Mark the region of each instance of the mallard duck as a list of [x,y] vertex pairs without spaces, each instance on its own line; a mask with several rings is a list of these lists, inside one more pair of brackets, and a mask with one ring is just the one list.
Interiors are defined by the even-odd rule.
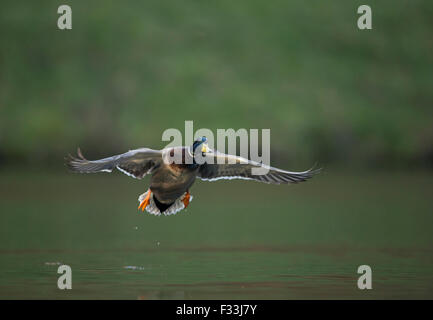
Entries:
[[[139,204],[137,208],[155,215],[167,215],[174,214],[187,207],[192,200],[189,190],[197,178],[207,181],[213,181],[221,179],[241,179],[252,180],[272,184],[289,184],[305,181],[318,173],[321,169],[312,169],[302,172],[291,172],[272,167],[237,156],[223,153],[209,149],[206,137],[202,137],[194,141],[193,146],[182,146],[155,150],[147,148],[132,150],[122,154],[93,161],[87,160],[78,148],[77,157],[68,156],[66,165],[73,171],[81,173],[110,172],[115,168],[124,173],[134,178],[141,179],[151,173],[150,186],[147,191],[139,196]],[[253,168],[266,168],[267,174],[254,174]],[[181,161],[172,161],[177,154]],[[196,161],[200,155],[201,162]]]

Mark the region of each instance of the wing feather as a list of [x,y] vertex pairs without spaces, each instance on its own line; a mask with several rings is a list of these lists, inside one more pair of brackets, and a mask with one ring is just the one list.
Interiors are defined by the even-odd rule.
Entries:
[[82,154],[80,149],[77,150],[77,158],[70,155],[66,158],[66,164],[72,171],[82,173],[111,172],[115,168],[128,175],[135,178],[141,179],[157,165],[162,161],[161,151],[147,148],[141,148],[139,149],[131,150],[125,153],[93,161],[87,160]]
[[[206,159],[205,163],[200,166],[198,176],[200,179],[208,181],[214,181],[222,179],[238,179],[255,180],[261,182],[272,184],[287,184],[296,183],[308,180],[313,176],[321,171],[321,169],[314,169],[314,167],[306,171],[300,172],[292,172],[268,166],[239,156],[229,155],[216,151],[205,155]],[[267,173],[263,174],[253,174],[252,169],[255,168],[262,168],[267,169]]]

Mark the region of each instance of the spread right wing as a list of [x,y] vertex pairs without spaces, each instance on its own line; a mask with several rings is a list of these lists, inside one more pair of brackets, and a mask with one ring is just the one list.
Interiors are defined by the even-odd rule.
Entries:
[[131,150],[125,153],[102,159],[92,161],[85,159],[79,148],[77,152],[78,157],[69,156],[66,160],[66,164],[72,171],[82,173],[110,172],[115,168],[124,173],[135,178],[141,179],[148,173],[152,171],[153,168],[162,162],[162,152],[159,150],[155,150],[147,148],[141,148],[139,149]]

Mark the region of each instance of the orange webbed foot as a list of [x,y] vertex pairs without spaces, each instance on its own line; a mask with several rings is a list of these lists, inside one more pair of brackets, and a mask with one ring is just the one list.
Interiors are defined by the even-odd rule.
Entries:
[[148,205],[150,201],[151,191],[149,188],[148,193],[146,197],[140,204],[138,208],[139,210],[140,208],[143,212]]
[[182,200],[185,207],[186,208],[188,207],[190,200],[190,195],[189,191],[187,191],[183,199]]

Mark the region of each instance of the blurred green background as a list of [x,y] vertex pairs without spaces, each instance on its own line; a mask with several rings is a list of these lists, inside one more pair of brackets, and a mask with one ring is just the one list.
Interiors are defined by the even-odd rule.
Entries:
[[273,150],[285,149],[284,160],[300,159],[298,163],[313,162],[391,166],[395,164],[431,166],[433,157],[433,72],[432,1],[373,1],[373,31],[362,31],[357,28],[357,8],[363,1],[274,1],[270,4],[262,1],[219,1],[128,1],[121,4],[116,1],[73,2],[73,29],[65,32],[57,29],[57,7],[65,2],[4,1],[0,13],[1,61],[0,84],[0,153],[3,162],[16,158],[22,161],[58,163],[60,156],[80,145],[87,154],[103,155],[141,146],[162,147],[161,134],[167,128],[183,128],[185,120],[194,120],[195,128],[271,128]]
[[[373,31],[357,29],[357,8],[365,1],[130,1],[2,1],[0,23],[0,298],[134,298],[145,299],[184,298],[433,298],[432,176],[433,152],[433,3],[427,0],[370,1],[373,13]],[[140,147],[163,148],[162,132],[170,127],[183,131],[185,120],[194,120],[194,128],[271,129],[271,164],[290,170],[305,170],[316,161],[326,169],[309,183],[288,187],[241,181],[196,183],[192,190],[194,200],[188,210],[173,217],[156,217],[136,213],[137,198],[147,187],[148,180],[138,181],[117,173],[110,175],[72,175],[63,166],[63,157],[80,146],[88,159],[99,158]],[[71,264],[75,289],[67,293],[56,288],[58,264]],[[373,290],[367,292],[356,289],[357,267],[362,264],[372,265],[374,275]],[[57,7],[64,3],[72,6],[72,31],[57,29]]]

